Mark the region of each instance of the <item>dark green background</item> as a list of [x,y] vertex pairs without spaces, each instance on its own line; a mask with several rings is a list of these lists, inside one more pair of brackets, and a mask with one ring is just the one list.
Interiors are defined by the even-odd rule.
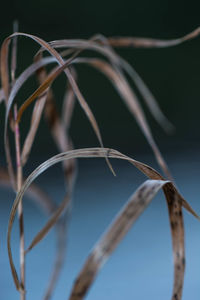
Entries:
[[[51,40],[63,38],[88,38],[96,33],[101,33],[107,36],[142,36],[167,39],[182,36],[199,26],[200,18],[198,2],[180,1],[150,1],[146,0],[136,1],[103,1],[86,0],[78,1],[38,1],[22,1],[8,1],[4,2],[0,20],[1,28],[1,41],[12,32],[12,24],[14,19],[18,19],[20,26],[20,31],[31,33],[39,36],[47,40]],[[198,129],[200,122],[199,118],[200,78],[199,68],[200,64],[200,38],[175,47],[166,49],[126,49],[118,51],[121,55],[131,63],[152,91],[164,112],[175,126],[176,130],[173,136],[168,136],[161,130],[144,106],[144,108],[155,137],[163,152],[175,150],[180,151],[198,146],[200,138]],[[100,74],[88,67],[81,66],[79,70],[79,78],[78,82],[81,90],[86,98],[96,117],[100,127],[105,145],[133,154],[137,152],[150,152],[150,149],[136,123],[108,81]],[[76,147],[98,146],[98,142],[85,116],[77,105],[71,129],[71,134]],[[24,38],[19,38],[18,65],[18,73],[31,63],[31,59],[37,48],[35,43]],[[45,123],[43,120],[40,133],[34,146],[34,152],[48,152],[53,153],[57,150],[51,146],[51,140],[46,131]],[[61,103],[65,85],[65,78],[63,74],[54,85],[59,108]],[[20,95],[21,101],[33,91],[34,83],[29,82]],[[24,117],[23,122],[28,125],[29,115]]]

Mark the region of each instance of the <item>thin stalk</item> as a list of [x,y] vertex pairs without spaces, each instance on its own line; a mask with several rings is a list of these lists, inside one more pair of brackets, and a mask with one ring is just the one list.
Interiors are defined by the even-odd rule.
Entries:
[[[19,228],[20,234],[20,275],[21,283],[20,296],[20,300],[25,300],[25,253],[24,228],[23,206],[22,201],[21,200],[18,209]],[[22,167],[21,163],[20,142],[20,132],[18,123],[16,122],[15,123],[15,139],[16,155],[16,159],[17,179],[17,192],[21,189],[22,185]],[[17,118],[17,107],[15,104],[14,108],[14,112],[15,120],[16,121]]]

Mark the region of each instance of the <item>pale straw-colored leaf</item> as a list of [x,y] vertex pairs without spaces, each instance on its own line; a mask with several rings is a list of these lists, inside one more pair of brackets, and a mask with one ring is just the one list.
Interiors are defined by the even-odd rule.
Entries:
[[88,290],[93,282],[98,273],[100,269],[127,233],[131,227],[137,219],[146,208],[151,201],[157,193],[168,181],[156,180],[148,180],[143,183],[129,199],[125,205],[120,211],[116,217],[103,235],[100,239],[96,244],[88,257],[83,267],[75,281],[69,300],[80,300],[84,299],[86,295]]

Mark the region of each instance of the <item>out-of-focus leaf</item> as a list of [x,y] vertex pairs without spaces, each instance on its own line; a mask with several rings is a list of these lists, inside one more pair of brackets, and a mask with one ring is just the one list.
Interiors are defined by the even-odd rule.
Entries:
[[147,38],[129,37],[112,37],[108,38],[108,43],[114,47],[131,47],[150,48],[163,48],[168,47],[175,46],[187,41],[195,38],[200,35],[200,27],[199,27],[195,29],[195,30],[188,34],[180,38],[174,39],[163,40]]
[[0,103],[4,101],[3,100],[5,99],[4,93],[2,89],[0,89]]
[[[17,35],[12,41],[12,46],[11,63],[11,78],[13,84],[15,80],[15,76],[17,65]],[[13,28],[13,32],[17,32],[18,30],[18,22],[16,21],[14,21]]]
[[[66,130],[68,130],[71,123],[72,116],[74,108],[75,102],[75,96],[72,89],[70,85],[68,84],[66,92],[64,96],[63,103],[62,116],[62,120],[63,128]],[[73,76],[76,80],[77,75],[74,69],[72,69],[73,73]]]
[[[143,97],[146,104],[150,111],[152,115],[161,127],[168,133],[170,133],[174,131],[174,126],[169,121],[164,114],[160,108],[158,103],[152,93],[139,75],[131,65],[125,60],[116,53],[109,43],[108,39],[104,36],[99,34],[93,37],[92,40],[98,41],[108,48],[113,54],[117,59],[118,63],[118,67],[125,71],[130,77],[136,85],[137,88]],[[112,66],[115,67],[116,65],[116,58]]]
[[48,88],[39,98],[35,104],[34,109],[32,115],[31,124],[30,129],[25,140],[23,147],[21,157],[23,167],[26,163],[33,144],[37,130],[39,125],[44,107],[46,100],[48,92]]

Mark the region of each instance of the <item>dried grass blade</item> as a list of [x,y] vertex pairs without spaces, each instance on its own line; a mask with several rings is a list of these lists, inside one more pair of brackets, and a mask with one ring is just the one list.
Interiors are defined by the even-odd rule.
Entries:
[[[20,253],[19,257],[20,261],[20,283],[21,287],[20,294],[20,298],[21,300],[25,300],[26,299],[25,292],[26,288],[25,279],[25,266],[26,262],[25,257],[25,241],[24,222],[24,218],[23,203],[21,200],[18,207],[18,212],[19,232],[20,236],[19,247]],[[15,142],[16,162],[16,174],[17,192],[21,189],[23,181],[23,170],[21,162],[21,155],[20,134],[20,130],[18,125],[19,124],[15,122],[15,126],[14,130],[15,134]],[[17,112],[17,104],[15,104],[14,107],[14,118],[16,122]]]
[[[58,147],[61,152],[71,150],[72,144],[63,124],[60,120],[59,116],[57,112],[53,93],[51,89],[50,89],[48,94],[46,103],[45,108],[45,115],[50,128],[51,133]],[[59,230],[58,234],[60,237],[60,242],[57,248],[57,258],[54,265],[54,270],[52,274],[45,294],[43,299],[46,300],[50,299],[54,289],[60,272],[63,266],[64,259],[66,254],[66,249],[67,227],[67,219],[68,210],[61,220],[59,220]],[[63,161],[63,166],[69,198],[69,203],[67,203],[67,206],[70,206],[74,184],[76,167],[75,169],[75,160],[74,159],[67,161]],[[47,75],[45,68],[44,67],[39,69],[37,73],[39,82],[42,83],[46,79]],[[38,59],[42,59],[38,55]],[[72,92],[74,97],[73,90]],[[45,234],[48,232],[47,230]]]
[[9,173],[10,179],[12,186],[13,190],[16,191],[16,178],[12,162],[12,160],[10,152],[10,145],[9,140],[7,134],[4,140],[4,146],[6,155],[8,171]]
[[[17,36],[13,38],[12,45],[11,63],[11,78],[13,84],[15,80],[16,67],[17,65]],[[18,22],[16,21],[14,21],[13,27],[13,31],[16,32],[18,31]]]
[[[53,137],[60,151],[65,151],[69,150],[71,146],[69,140],[61,123],[57,112],[53,95],[53,93],[50,88],[49,90],[45,107],[45,114]],[[64,161],[63,164],[64,169],[64,173],[66,177],[66,183],[68,187],[69,193],[66,197],[67,197],[67,202],[65,198],[60,207],[53,215],[52,219],[46,225],[37,235],[34,239],[31,246],[29,250],[37,244],[48,232],[51,228],[57,221],[61,214],[64,210],[64,206],[68,206],[71,196],[70,192],[72,192],[73,188],[75,167],[75,163],[73,159],[69,161]],[[65,216],[58,222],[59,229],[58,235],[60,236],[60,241],[57,248],[57,255],[55,263],[53,272],[49,281],[47,289],[43,299],[50,299],[60,272],[62,268],[66,250],[66,238],[67,234],[66,230],[67,228],[67,224],[65,220]],[[44,68],[40,68],[40,69],[37,73],[39,82],[41,83],[45,80],[47,76],[46,72]]]
[[[9,94],[6,110],[5,127],[5,134],[4,132],[5,139],[8,141],[5,141],[5,144],[9,143],[7,133],[7,128],[8,120],[11,108],[14,101],[14,99],[16,95],[22,86],[29,77],[34,74],[34,72],[42,66],[56,61],[55,60],[53,57],[46,57],[38,62],[33,64],[26,69],[15,81]],[[9,158],[10,156],[9,149],[7,149],[7,159],[9,163],[9,169],[13,169],[12,167],[11,158]],[[29,141],[30,143],[30,136],[33,136],[33,131],[28,138],[28,142],[27,140],[26,145],[26,147]],[[27,156],[26,155],[24,152],[23,155],[23,156]],[[13,183],[14,186],[14,179],[12,179]],[[2,94],[4,95],[3,91],[2,89]],[[14,178],[14,177],[12,174],[11,176]],[[12,172],[14,171],[10,171],[10,173]],[[25,151],[24,149],[22,152]],[[25,159],[24,157],[22,158]]]
[[94,280],[98,272],[103,265],[121,241],[133,224],[145,209],[150,202],[157,193],[163,186],[168,181],[154,180],[148,180],[144,182],[130,198],[106,231],[94,247],[84,265],[76,280],[69,298],[71,300],[81,300],[85,297],[88,290],[90,286]]
[[163,40],[147,38],[127,37],[112,37],[108,38],[108,41],[111,46],[116,47],[131,47],[150,48],[159,48],[175,46],[187,41],[188,41],[197,37],[200,35],[200,27],[199,27],[195,29],[195,30],[188,34],[180,38],[167,40]]
[[[70,70],[65,70],[69,72],[68,77],[69,81],[72,87],[74,92],[78,99],[80,104],[87,116],[90,121],[98,139],[100,144],[102,148],[104,147],[100,132],[98,125],[94,116],[87,103],[80,92],[80,91],[72,75],[69,71]],[[115,173],[107,157],[105,157],[107,164],[109,168],[115,177]]]
[[56,210],[53,214],[53,215],[46,224],[39,232],[36,236],[32,241],[30,245],[25,252],[27,253],[28,252],[34,247],[44,238],[51,228],[55,225],[62,213],[64,213],[65,209],[67,206],[69,202],[69,195],[66,195],[62,203]]
[[[10,145],[8,137],[8,122],[12,104],[13,104],[14,97],[15,97],[18,91],[27,78],[34,72],[34,68],[38,68],[40,64],[44,64],[52,62],[52,58],[47,58],[43,60],[43,61],[36,65],[32,66],[22,73],[20,77],[15,81],[10,93],[9,92],[8,97],[6,101],[6,115],[5,119],[4,136],[4,144],[8,166],[8,168],[12,184],[13,189],[16,190],[16,182],[13,165],[12,166],[12,161],[10,151]],[[4,71],[6,70],[6,76],[4,76],[5,82],[1,84],[5,84],[6,81],[6,86],[3,87],[5,88],[1,90],[1,96],[5,99],[6,99],[4,90],[8,90],[9,83],[8,80],[8,69],[7,71],[5,66]]]
[[[63,267],[65,257],[66,253],[66,237],[67,239],[66,230],[66,218],[62,217],[64,218],[59,219],[57,223],[55,224],[57,245],[56,246],[56,250],[57,248],[54,264],[52,270],[51,275],[48,281],[48,285],[45,292],[43,299],[46,300],[50,299],[54,289],[59,277],[61,271]],[[34,198],[35,201],[39,203],[40,207],[43,207],[45,212],[49,214],[53,214],[56,209],[56,208],[55,204],[51,201],[49,201],[49,197],[42,190],[38,189],[38,187],[34,185],[31,185],[27,192],[28,192],[31,197]]]
[[[45,294],[43,299],[46,300],[50,299],[56,284],[58,278],[60,273],[63,266],[66,253],[67,226],[68,224],[67,220],[68,218],[67,214],[69,213],[69,208],[58,223],[59,227],[58,237],[60,237],[60,241],[57,247],[57,257],[54,266],[54,270],[48,283],[48,287]],[[71,150],[71,146],[70,139],[68,136],[64,134],[64,130],[60,123],[58,116],[55,112],[57,110],[54,110],[55,118],[54,127],[50,128],[54,139],[58,147],[63,150]],[[69,201],[66,205],[68,209],[72,200],[72,195],[74,184],[76,172],[76,164],[74,159],[67,161],[63,161],[63,166],[67,189],[68,189],[68,193],[67,198],[69,195]],[[60,210],[60,214],[57,215],[57,220],[60,216],[63,210]],[[45,236],[51,228],[51,227],[45,232]],[[56,135],[56,132],[60,134]],[[47,104],[45,111],[48,106]],[[64,211],[64,206],[63,209]],[[53,227],[53,222],[52,225]]]
[[[55,260],[52,270],[51,276],[49,280],[48,281],[48,286],[45,293],[44,300],[46,300],[50,299],[53,291],[58,280],[61,269],[62,269],[66,251],[66,221],[63,217],[54,225],[56,225],[55,230],[56,228],[56,248],[57,248]],[[36,185],[32,184],[27,191],[27,195],[31,198],[29,199],[33,199],[35,203],[47,213],[48,215],[53,214],[56,209],[56,206],[51,199],[48,194],[47,194]],[[0,183],[1,185],[1,181],[0,179]],[[1,174],[0,177],[1,179]],[[7,177],[9,180],[8,176]]]
[[[45,107],[45,115],[52,135],[58,148],[61,152],[66,152],[64,151],[72,150],[72,143],[66,131],[64,126],[60,119],[56,108],[54,95],[53,94],[52,90],[50,89],[47,96],[47,99]],[[69,161],[65,161],[63,162],[65,177],[66,175],[66,182],[68,186],[69,190],[73,190],[74,175],[75,169],[75,162],[76,161],[73,160]],[[38,79],[41,84],[44,80],[45,80],[47,76],[45,68],[41,68],[37,73]]]
[[[10,112],[12,105],[16,96],[18,92],[22,86],[30,76],[31,76],[40,68],[45,65],[55,62],[55,58],[51,57],[46,57],[31,65],[21,73],[14,83],[9,94],[7,105],[7,109],[6,116],[7,117]],[[2,92],[4,95],[3,89]]]
[[[45,113],[51,132],[52,135],[58,148],[61,152],[63,152],[74,149],[73,148],[72,141],[64,129],[57,113],[56,108],[53,101],[52,102],[53,98],[51,98],[52,94],[50,92],[49,97],[47,100],[47,104],[45,108]],[[69,190],[72,192],[75,178],[75,173],[76,165],[75,160],[71,159],[73,160],[63,162],[64,172],[66,178],[66,182]]]
[[[64,259],[66,247],[66,228],[65,221],[66,220],[62,219],[56,223],[56,228],[55,228],[57,233],[56,237],[57,241],[57,252],[50,281],[49,280],[49,285],[46,294],[45,300],[50,299],[51,294],[58,279],[59,273],[62,267]],[[35,200],[33,201],[40,207],[38,208],[42,208],[44,212],[48,214],[52,214],[55,210],[56,206],[48,195],[36,185],[32,184],[28,189],[26,192],[27,196],[29,196],[31,200]],[[12,187],[11,186],[9,175],[7,171],[7,170],[0,168],[0,186],[4,186],[8,188]]]
[[[68,84],[66,92],[64,96],[63,104],[62,115],[62,124],[64,129],[67,130],[68,130],[71,123],[72,116],[75,104],[75,96],[73,91],[70,85]],[[73,76],[75,79],[76,81],[77,75],[74,69],[73,70]]]
[[25,140],[23,147],[21,157],[23,167],[26,163],[32,147],[37,131],[41,118],[43,110],[45,105],[48,92],[48,89],[40,96],[35,104],[34,109],[32,115],[31,124],[30,129]]
[[198,215],[192,208],[186,200],[180,195],[181,203],[182,205],[185,209],[187,211],[191,214],[197,219],[200,221],[200,217]]
[[[69,151],[57,155],[53,157],[46,161],[33,171],[26,180],[23,185],[21,189],[17,195],[12,207],[8,227],[7,243],[8,249],[9,259],[13,276],[17,287],[19,288],[18,279],[13,260],[12,256],[11,245],[11,234],[14,220],[19,203],[22,199],[25,192],[32,182],[41,174],[50,167],[57,163],[61,162],[65,160],[77,158],[86,158],[99,157],[106,158],[104,157],[121,159],[129,161],[132,164],[148,177],[154,180],[163,180],[163,177],[159,173],[149,166],[144,164],[124,155],[117,151],[112,149],[100,148],[87,148],[85,149],[81,149]],[[165,195],[169,198],[166,200],[174,205],[174,195],[176,195],[177,199],[181,199],[181,198],[175,187],[172,183],[168,183],[164,188]],[[183,278],[183,268],[180,272],[175,271],[174,286],[180,288],[180,282]],[[176,251],[177,245],[182,248],[183,244],[176,243],[176,247],[174,247],[174,251]],[[173,240],[176,239],[176,231],[173,231]],[[179,226],[176,228],[180,228],[182,222],[179,222]],[[184,253],[184,248],[178,252]]]
[[5,99],[6,104],[7,104],[9,93],[10,86],[9,82],[8,59],[8,47],[10,43],[10,39],[6,40],[5,44],[4,48],[2,44],[1,51],[0,63],[1,75],[1,83],[3,91],[4,91]]
[[184,228],[182,212],[182,203],[181,199],[178,194],[173,191],[169,185],[167,190],[164,186],[164,190],[166,197],[168,206],[170,222],[171,232],[173,245],[174,267],[174,283],[172,296],[172,300],[181,300],[182,298],[182,293],[184,280],[185,260],[184,234]]
[[156,158],[159,164],[167,177],[172,179],[172,175],[171,175],[166,163],[163,158],[157,145],[156,144],[150,129],[146,120],[146,118],[136,96],[132,90],[123,76],[119,73],[109,64],[103,60],[94,58],[95,59],[85,58],[79,58],[74,61],[76,62],[89,64],[99,70],[108,77],[125,102],[131,113],[134,115],[139,126],[142,130],[146,138],[154,152]]
[[[41,67],[41,65],[53,62],[55,59],[50,57],[44,59],[38,63],[32,65],[24,71],[14,83],[9,95],[6,107],[6,111],[4,135],[4,140],[6,155],[7,160],[8,164],[8,168],[12,184],[14,191],[16,188],[16,181],[13,168],[12,163],[10,152],[10,148],[9,144],[8,133],[7,129],[9,116],[14,99],[17,93],[23,84],[28,78],[30,76],[34,73],[37,68]],[[1,91],[1,95],[5,98],[3,88]]]
[[46,79],[33,93],[22,105],[19,110],[18,115],[17,122],[19,122],[22,116],[22,115],[29,105],[38,97],[48,89],[53,82],[61,73],[65,68],[67,68],[69,63],[67,62],[63,65],[55,68],[55,70],[50,73],[47,77]]
[[168,133],[172,133],[174,131],[174,127],[172,123],[169,121],[160,108],[152,93],[139,75],[131,66],[131,65],[121,58],[120,57],[121,64],[123,68],[132,79],[135,83],[145,102],[151,113],[154,118],[163,129],[164,130]]
[[0,103],[4,101],[5,98],[3,89],[0,89]]
[[[161,127],[168,133],[169,133],[173,132],[174,128],[174,127],[171,123],[166,117],[163,113],[158,104],[155,98],[147,86],[139,75],[135,70],[128,62],[118,55],[110,45],[108,40],[105,36],[98,34],[98,35],[93,36],[92,41],[98,41],[106,47],[113,55],[118,61],[118,68],[122,68],[130,77],[136,85],[139,91],[143,97],[146,104],[150,111],[152,115]],[[117,64],[114,60],[113,63],[114,61],[113,67]]]

